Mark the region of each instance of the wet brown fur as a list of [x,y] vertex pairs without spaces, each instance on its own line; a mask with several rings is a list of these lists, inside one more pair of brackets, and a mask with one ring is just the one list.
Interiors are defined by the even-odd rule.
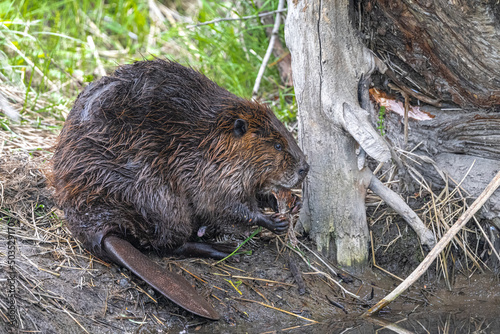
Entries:
[[[103,237],[111,234],[124,237],[139,248],[174,249],[182,245],[202,226],[207,226],[207,230],[216,233],[233,224],[261,223],[270,218],[260,213],[256,197],[260,194],[267,194],[274,189],[291,187],[300,183],[308,169],[305,157],[290,134],[267,106],[237,97],[194,70],[170,61],[156,59],[122,66],[111,76],[104,77],[90,85],[79,95],[60,135],[53,159],[53,181],[56,199],[64,211],[73,234],[88,248],[99,254]],[[239,129],[235,124],[247,126]]]

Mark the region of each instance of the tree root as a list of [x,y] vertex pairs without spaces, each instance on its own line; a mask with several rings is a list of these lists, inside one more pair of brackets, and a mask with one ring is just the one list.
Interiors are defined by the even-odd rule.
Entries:
[[426,227],[418,216],[397,194],[387,187],[379,180],[374,176],[370,169],[365,168],[363,172],[369,183],[368,188],[371,190],[399,214],[411,227],[415,232],[419,238],[422,246],[427,250],[431,250],[435,246],[436,242],[434,234]]

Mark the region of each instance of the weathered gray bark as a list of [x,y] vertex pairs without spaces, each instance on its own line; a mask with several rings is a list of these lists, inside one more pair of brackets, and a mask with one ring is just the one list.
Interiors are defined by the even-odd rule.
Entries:
[[[462,194],[471,198],[476,198],[500,169],[500,114],[478,110],[458,110],[450,111],[442,110],[432,107],[426,107],[425,110],[434,118],[427,120],[419,120],[409,119],[409,126],[408,149],[412,150],[411,159],[406,159],[406,164],[417,171],[434,189],[441,189],[448,183],[451,189],[459,182],[463,181],[460,187],[465,190]],[[404,139],[401,116],[388,111],[385,121],[387,137],[393,144],[395,148],[404,148]],[[500,229],[500,194],[498,190],[481,209],[482,217],[492,220]]]
[[366,220],[364,197],[368,184],[358,167],[358,157],[356,153],[359,144],[369,154],[380,160],[387,160],[389,156],[387,149],[368,122],[366,112],[358,106],[358,84],[363,74],[368,73],[373,69],[373,58],[358,40],[349,20],[349,0],[324,1],[317,0],[309,1],[289,0],[288,5],[288,13],[285,30],[286,41],[291,53],[294,85],[299,111],[299,142],[308,158],[311,168],[304,186],[303,200],[304,204],[300,219],[304,228],[316,242],[317,248],[327,254],[343,266],[362,266],[367,262],[368,248],[368,230]]

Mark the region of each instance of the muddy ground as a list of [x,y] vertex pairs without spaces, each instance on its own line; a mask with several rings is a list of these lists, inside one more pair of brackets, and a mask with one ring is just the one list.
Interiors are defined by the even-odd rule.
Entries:
[[[192,315],[165,299],[127,271],[92,256],[73,240],[66,227],[62,213],[54,205],[43,173],[49,153],[4,152],[0,157],[1,204],[0,219],[0,332],[73,333],[323,333],[373,333],[377,330],[422,333],[430,332],[495,333],[500,326],[497,316],[500,309],[500,293],[498,276],[487,268],[496,266],[479,233],[473,233],[473,226],[467,235],[471,248],[476,248],[478,267],[455,246],[414,286],[383,311],[378,318],[360,319],[360,315],[386,295],[398,284],[399,280],[378,268],[403,278],[407,276],[425,256],[413,232],[389,210],[376,204],[377,198],[369,207],[376,267],[371,263],[364,272],[353,276],[330,264],[336,275],[309,250],[315,247],[304,237],[299,237],[299,248],[304,258],[286,247],[284,239],[260,233],[242,248],[252,254],[242,254],[238,259],[216,264],[214,260],[162,258],[152,253],[148,255],[159,264],[184,276],[221,314],[221,321],[209,321]],[[289,268],[296,265],[306,287],[303,292]],[[15,327],[8,320],[18,321]],[[349,297],[348,292],[359,297]]]

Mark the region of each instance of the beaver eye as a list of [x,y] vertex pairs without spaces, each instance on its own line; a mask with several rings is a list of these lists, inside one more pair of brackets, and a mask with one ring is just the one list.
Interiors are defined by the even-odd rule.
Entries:
[[274,146],[276,150],[281,151],[282,149],[282,145],[280,143],[276,143]]

